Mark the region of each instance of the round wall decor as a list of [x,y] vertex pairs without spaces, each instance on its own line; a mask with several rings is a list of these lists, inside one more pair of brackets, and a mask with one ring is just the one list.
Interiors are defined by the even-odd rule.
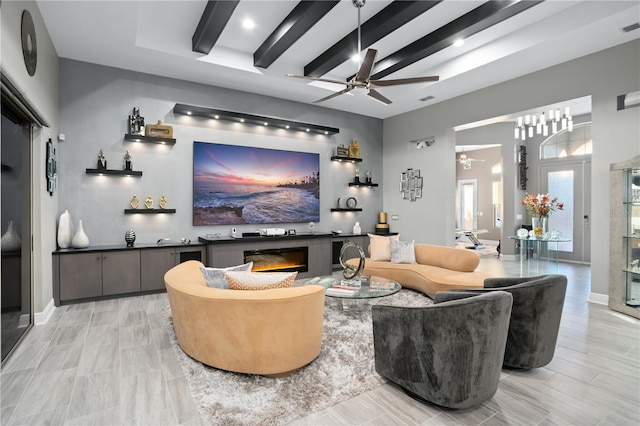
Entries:
[[22,14],[21,25],[21,42],[24,62],[28,73],[31,76],[35,75],[37,63],[37,46],[35,28],[32,17],[28,10],[24,10]]
[[349,197],[348,199],[347,197],[346,204],[347,208],[353,209],[357,207],[357,200],[353,197]]

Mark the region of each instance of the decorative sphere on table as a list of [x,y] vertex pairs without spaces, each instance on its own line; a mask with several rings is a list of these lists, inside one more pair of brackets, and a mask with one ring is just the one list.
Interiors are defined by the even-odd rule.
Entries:
[[125,240],[127,244],[129,247],[133,246],[136,238],[136,234],[135,234],[134,230],[130,229],[131,230],[126,231],[125,236]]

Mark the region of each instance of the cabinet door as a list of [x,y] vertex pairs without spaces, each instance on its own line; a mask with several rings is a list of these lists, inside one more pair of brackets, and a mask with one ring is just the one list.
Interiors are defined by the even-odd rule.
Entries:
[[102,278],[103,282],[102,289],[103,295],[110,295],[130,293],[140,291],[140,250],[127,250],[125,251],[111,251],[102,253]]
[[141,286],[141,291],[160,290],[165,288],[164,279],[164,274],[176,264],[175,257],[175,248],[162,248],[160,249],[151,249],[141,250],[140,256]]
[[83,253],[64,255],[60,256],[60,299],[63,301],[94,297],[98,297],[102,295],[102,252],[96,252],[94,253]]

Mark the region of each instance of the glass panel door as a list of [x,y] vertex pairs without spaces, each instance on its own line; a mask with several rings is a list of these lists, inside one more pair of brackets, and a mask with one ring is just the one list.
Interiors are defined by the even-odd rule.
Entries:
[[591,200],[590,196],[591,180],[591,162],[585,162],[575,163],[548,165],[541,165],[540,183],[541,193],[548,193],[552,197],[558,197],[559,201],[564,203],[564,211],[554,211],[550,216],[548,227],[549,231],[557,230],[561,232],[562,238],[570,238],[572,242],[558,243],[559,260],[563,260],[590,263],[590,216]]
[[33,324],[31,270],[31,126],[23,122],[8,111],[3,101],[1,128],[1,145],[0,158],[2,163],[0,228],[2,235],[1,283],[0,288],[1,312],[1,355],[3,361]]

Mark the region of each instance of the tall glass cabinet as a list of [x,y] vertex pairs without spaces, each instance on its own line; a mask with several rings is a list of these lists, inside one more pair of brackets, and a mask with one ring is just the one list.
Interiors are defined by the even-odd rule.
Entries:
[[609,308],[640,318],[640,155],[631,160],[611,165],[611,211],[610,256],[610,273]]

